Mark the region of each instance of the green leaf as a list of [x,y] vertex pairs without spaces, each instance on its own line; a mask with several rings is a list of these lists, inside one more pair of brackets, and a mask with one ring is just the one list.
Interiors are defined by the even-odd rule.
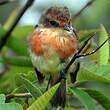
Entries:
[[[33,68],[21,66],[13,66],[1,77],[0,78],[0,93],[5,93],[6,94],[12,92],[13,90],[14,89],[18,86],[23,85],[19,82],[17,82],[18,77],[17,77],[20,73],[27,74],[29,74],[32,70],[33,72]],[[32,74],[34,76],[34,80],[36,77]]]
[[20,104],[14,103],[6,103],[4,104],[0,104],[0,110],[23,110],[23,109]]
[[5,99],[6,99],[4,94],[0,94],[0,104],[5,103]]
[[29,91],[36,100],[40,95],[41,97],[42,93],[39,88],[38,88],[32,84],[29,80],[26,79],[22,76],[20,76],[20,82],[21,80],[22,84],[24,84],[24,85],[28,91],[28,93]]
[[78,71],[77,79],[79,82],[82,81],[86,81],[90,80],[93,81],[97,81],[110,82],[110,80],[109,80],[102,76],[95,74],[87,69],[81,67],[79,73]]
[[85,106],[86,110],[96,110],[95,104],[93,103],[93,99],[85,92],[82,90],[75,88],[69,88],[69,92],[70,91],[81,101],[84,106]]
[[64,110],[76,110],[72,107],[65,107]]
[[[21,82],[19,77],[20,77],[20,75],[22,76],[31,82],[35,82],[37,88],[38,87],[39,88],[39,83],[37,83],[39,81],[37,80],[36,74],[33,68],[31,68],[31,69],[25,72],[19,72],[19,74],[16,75],[16,78],[17,79],[16,82],[19,87],[18,88],[19,89],[20,86],[23,86],[24,89],[24,87]],[[17,88],[16,88],[17,89]],[[16,90],[15,91],[16,91]],[[17,93],[17,92],[16,93]]]
[[16,88],[11,92],[12,94],[19,93],[23,93],[28,92],[26,88],[25,89],[24,85],[21,85]]
[[[24,78],[25,76],[25,80],[26,79],[33,83],[34,82],[35,82],[35,86],[41,90],[43,92],[45,89],[45,85],[43,85],[41,86],[38,82],[37,80],[35,71],[31,70],[30,72],[30,70],[24,73],[21,73],[21,76],[22,74]],[[17,81],[16,79],[17,87],[18,88],[15,88],[12,92],[12,94],[18,93],[22,93],[27,91],[28,92],[27,90],[20,80],[19,76],[20,77],[19,73],[16,77]]]
[[19,26],[15,28],[12,34],[14,36],[20,39],[22,39],[28,37],[30,33],[34,30],[34,27],[31,25],[27,25],[29,26]]
[[8,40],[7,44],[6,45],[18,54],[22,56],[29,56],[28,51],[28,46],[23,40],[19,40],[19,39],[11,36]]
[[59,82],[58,84],[57,84],[51,88],[41,96],[26,110],[44,110],[47,105],[55,93],[58,88],[60,84]]
[[110,82],[106,82],[94,81],[86,81],[82,82],[78,82],[74,84],[74,86],[79,88],[83,88],[86,89],[84,88],[88,89],[95,90],[100,92],[107,96],[109,99],[110,97],[110,91],[109,93],[110,89]]
[[78,32],[79,41],[81,42],[85,40],[87,38],[91,36],[89,35],[95,34],[93,33],[100,31],[98,30],[83,30]]
[[[15,36],[10,35],[10,36],[7,42],[6,46],[7,46],[17,53],[17,54],[25,56],[29,55],[28,54],[27,47],[28,47],[26,43],[23,41],[19,39],[14,37]],[[5,30],[4,29],[4,28],[0,26],[0,39],[4,36],[7,31]]]
[[[100,48],[102,49],[99,50],[99,64],[107,65],[106,64],[108,63],[109,55],[109,43],[107,40],[106,44],[102,45],[104,46]],[[108,35],[106,31],[106,30],[103,25],[100,25],[100,31],[99,35],[100,33],[99,42],[100,46],[107,38],[108,40]]]
[[110,110],[110,99],[106,96],[98,91],[94,90],[86,89],[84,89],[89,95],[97,101],[98,101],[98,103],[102,105],[105,109],[106,110]]
[[0,62],[7,64],[10,64],[18,66],[23,66],[32,67],[32,63],[29,57],[25,56],[0,56]]
[[89,70],[92,72],[96,74],[106,78],[106,79],[110,80],[110,65],[109,64],[105,65],[98,65],[98,64],[94,66]]

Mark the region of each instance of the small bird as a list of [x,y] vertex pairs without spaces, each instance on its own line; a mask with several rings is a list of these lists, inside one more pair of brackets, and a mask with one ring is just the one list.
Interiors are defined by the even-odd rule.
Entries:
[[[55,7],[50,7],[41,17],[38,24],[35,29],[32,33],[29,40],[30,42],[30,55],[33,65],[37,70],[38,74],[37,73],[38,77],[39,80],[43,79],[43,76],[51,76],[50,86],[52,86],[59,82],[60,72],[62,70],[63,70],[77,50],[77,36],[72,26],[71,25],[71,16],[68,8],[66,7],[61,7],[53,6]],[[63,107],[65,106],[66,94],[65,96],[66,87],[64,82],[63,82],[57,91],[56,94],[51,102],[52,106],[56,106],[56,107],[60,106]]]

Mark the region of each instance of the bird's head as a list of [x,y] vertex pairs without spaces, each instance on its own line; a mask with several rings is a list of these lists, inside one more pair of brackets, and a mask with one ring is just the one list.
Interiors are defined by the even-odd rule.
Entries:
[[58,7],[54,6],[56,7],[50,7],[43,15],[40,20],[40,23],[44,25],[45,26],[57,27],[61,27],[67,30],[68,30],[70,25],[71,19],[70,13],[68,8],[66,7]]

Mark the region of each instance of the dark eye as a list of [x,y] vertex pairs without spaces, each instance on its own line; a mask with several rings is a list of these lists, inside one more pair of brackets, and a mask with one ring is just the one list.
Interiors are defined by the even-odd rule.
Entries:
[[52,26],[56,26],[56,27],[60,25],[55,21],[49,21]]

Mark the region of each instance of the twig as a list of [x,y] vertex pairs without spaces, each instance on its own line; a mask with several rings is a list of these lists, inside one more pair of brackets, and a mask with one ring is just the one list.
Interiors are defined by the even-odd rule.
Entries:
[[72,21],[74,21],[85,9],[93,4],[94,0],[89,1],[79,12],[78,12],[74,15],[72,17]]
[[23,98],[28,97],[26,98],[32,97],[30,93],[20,93],[18,94],[10,94],[6,96],[6,100],[9,100],[16,97]]
[[97,52],[106,42],[110,39],[110,37],[104,41],[101,45],[91,52],[89,53],[77,55],[77,58],[82,57],[88,56],[93,54]]
[[84,49],[82,52],[82,53],[86,53],[89,48],[91,47],[91,43],[89,43]]
[[81,53],[81,52],[88,43],[91,38],[96,34],[94,33],[92,33],[89,38],[85,41],[81,48],[77,51],[69,63],[64,70],[64,73],[68,73],[67,72],[70,67],[78,57],[77,55],[80,53]]
[[92,52],[84,54],[80,54],[89,41],[94,35],[94,34],[88,38],[84,43],[81,48],[77,51],[69,63],[63,71],[63,73],[67,73],[67,72],[70,67],[75,61],[77,58],[83,57],[91,55],[95,53],[107,42],[110,38],[109,36],[108,39],[107,39],[100,45],[94,50]]
[[21,18],[27,9],[31,6],[34,1],[35,0],[28,0],[24,7],[23,6],[23,10],[22,8],[20,12],[16,18],[16,19],[11,27],[5,35],[1,38],[0,45],[0,52],[5,44],[6,44],[9,37],[12,32]]
[[11,0],[0,0],[0,5],[3,5],[14,1]]

